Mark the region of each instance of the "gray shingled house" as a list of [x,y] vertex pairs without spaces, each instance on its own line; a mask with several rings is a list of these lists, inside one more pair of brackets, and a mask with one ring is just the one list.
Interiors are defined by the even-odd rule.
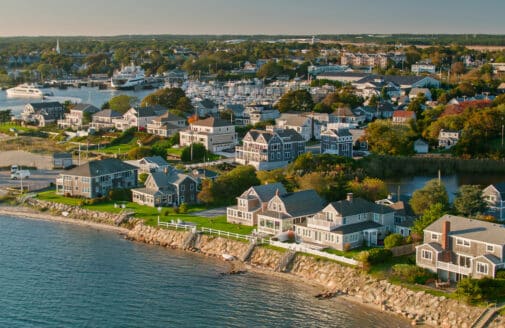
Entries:
[[63,173],[60,174],[56,180],[56,190],[57,194],[69,196],[76,196],[88,198],[95,198],[105,196],[111,189],[129,189],[137,186],[138,172],[137,168],[118,159],[106,159],[102,160],[94,160]]

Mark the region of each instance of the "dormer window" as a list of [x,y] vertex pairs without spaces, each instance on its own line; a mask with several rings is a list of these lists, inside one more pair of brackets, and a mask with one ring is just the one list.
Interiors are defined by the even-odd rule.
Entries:
[[434,233],[432,233],[431,238],[432,240],[437,241],[439,240],[439,235]]
[[489,252],[494,252],[494,246],[492,245],[487,245],[486,247],[486,251]]

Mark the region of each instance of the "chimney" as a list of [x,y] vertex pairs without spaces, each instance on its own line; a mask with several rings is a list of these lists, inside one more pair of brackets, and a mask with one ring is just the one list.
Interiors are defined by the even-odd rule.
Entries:
[[347,193],[347,199],[346,197],[347,201],[352,202],[353,200],[353,193]]
[[445,221],[443,222],[442,231],[442,238],[441,245],[444,250],[445,251],[449,250],[449,239],[450,227],[450,223],[449,221]]

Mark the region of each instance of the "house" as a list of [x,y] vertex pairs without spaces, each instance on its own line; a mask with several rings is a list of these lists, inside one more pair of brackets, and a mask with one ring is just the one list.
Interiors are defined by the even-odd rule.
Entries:
[[90,128],[97,130],[109,130],[115,128],[115,121],[122,118],[122,114],[116,111],[110,109],[106,109],[96,113],[92,115],[92,121],[90,124]]
[[172,170],[166,170],[161,172],[154,172],[150,173],[145,183],[145,187],[143,188],[132,189],[132,201],[141,205],[146,205],[151,207],[170,206],[178,206],[184,203],[192,204],[197,202],[197,183],[191,176]]
[[259,130],[253,129],[247,132],[242,141],[244,145],[235,147],[236,155],[235,161],[240,164],[253,166],[258,170],[270,170],[285,166],[296,159],[300,155],[306,152],[305,146],[306,142],[300,134],[291,129],[281,129],[270,126],[265,130]]
[[200,117],[213,116],[215,116],[218,112],[218,107],[216,103],[209,99],[204,99],[202,100],[196,101],[194,105],[196,114]]
[[153,156],[149,157],[145,157],[141,159],[128,161],[125,162],[138,168],[138,174],[142,173],[163,172],[171,169],[170,164],[164,159],[160,156]]
[[415,73],[416,74],[424,73],[435,74],[436,72],[436,66],[432,64],[430,64],[416,63],[411,66],[411,72]]
[[252,106],[246,106],[246,114],[249,118],[249,124],[254,125],[261,122],[271,121],[276,119],[280,117],[280,112],[276,109],[269,106],[257,105]]
[[420,139],[415,140],[414,145],[414,151],[419,154],[425,154],[429,152],[429,146],[427,142],[422,139],[418,138]]
[[360,108],[351,109],[347,107],[337,108],[331,115],[335,118],[335,122],[340,123],[347,123],[351,124],[355,127],[359,125],[364,123],[366,119],[366,115],[365,111]]
[[65,114],[65,118],[57,121],[58,127],[62,129],[70,128],[76,130],[80,129],[91,121],[92,115],[100,111],[97,107],[89,104],[76,104],[71,108],[69,113]]
[[348,65],[360,67],[380,67],[382,68],[387,67],[388,60],[388,56],[384,54],[368,54],[356,53],[344,52],[341,56],[341,65]]
[[54,123],[58,120],[63,118],[65,111],[62,104],[58,102],[40,102],[38,103],[28,103],[24,108],[21,114],[21,118],[24,122],[29,123],[36,123],[39,127],[43,127],[49,124]]
[[498,183],[490,185],[483,189],[482,194],[483,199],[485,200],[488,205],[489,214],[494,216],[501,221],[505,220],[505,183]]
[[348,193],[347,199],[331,203],[313,216],[308,218],[305,223],[296,224],[296,235],[303,242],[310,243],[333,248],[339,250],[345,250],[362,247],[363,245],[372,246],[380,245],[388,233],[394,231],[394,210],[386,206],[374,203],[361,198],[354,198],[352,193]]
[[380,102],[377,107],[377,114],[378,112],[377,118],[381,118],[385,119],[388,118],[392,118],[395,111],[395,108],[393,104],[388,101],[384,101],[386,102]]
[[147,133],[155,135],[164,137],[168,137],[173,135],[182,130],[186,127],[186,119],[178,116],[174,115],[167,111],[167,112],[153,119],[146,127]]
[[272,235],[276,235],[282,232],[290,230],[294,230],[294,224],[305,222],[306,219],[312,216],[323,208],[325,203],[323,199],[313,190],[305,190],[291,193],[281,194],[280,189],[268,202],[266,208],[257,213],[258,223],[258,232]]
[[309,141],[313,138],[320,139],[320,130],[316,131],[317,129],[313,123],[312,118],[298,113],[283,113],[280,117],[276,119],[276,127],[282,129],[291,129],[295,131],[302,136],[305,141]]
[[215,181],[219,175],[217,172],[203,168],[195,168],[189,173],[197,182],[199,191],[201,188],[199,187],[201,187],[203,180],[210,180]]
[[53,169],[66,169],[73,166],[73,162],[72,155],[71,153],[58,152],[60,153],[55,153],[52,155],[53,163]]
[[249,121],[249,116],[245,108],[242,104],[225,104],[222,108],[222,112],[231,114],[231,118],[230,121],[236,125],[239,126],[245,126],[251,123]]
[[371,82],[380,80],[384,83],[393,83],[394,85],[399,86],[402,91],[409,90],[413,88],[423,88],[440,87],[440,81],[431,77],[427,76],[411,76],[389,75],[378,75],[368,74],[368,75],[359,80],[353,81],[353,86],[359,89],[361,85]]
[[432,100],[432,96],[431,91],[427,88],[412,88],[409,93],[409,99],[412,100],[423,95],[427,99],[425,100],[430,101]]
[[324,154],[324,153],[336,155],[353,158],[353,137],[348,129],[325,129],[321,134],[321,153]]
[[391,195],[388,198],[376,201],[376,204],[387,206],[394,210],[395,229],[394,232],[403,236],[404,237],[411,235],[414,222],[416,217],[411,208],[409,204],[407,199],[401,200],[394,202]]
[[148,124],[150,123],[159,116],[167,112],[167,109],[161,106],[157,106],[134,107],[131,108],[121,116],[123,117],[114,120],[115,128],[118,130],[122,131],[126,130],[130,128],[135,128],[139,130],[146,129]]
[[110,190],[117,189],[129,189],[137,186],[138,172],[137,168],[118,159],[91,160],[87,163],[60,174],[56,180],[56,190],[57,194],[75,197],[95,198],[105,196]]
[[424,229],[424,243],[416,247],[416,261],[417,265],[438,274],[439,278],[448,281],[458,281],[469,276],[476,279],[487,277],[494,278],[497,270],[505,268],[505,226],[489,222],[470,219],[464,217],[445,215]]
[[460,131],[453,131],[441,129],[438,136],[439,148],[442,148],[449,149],[455,145],[456,145],[460,138]]
[[399,110],[395,110],[397,111],[394,111],[392,119],[393,123],[398,124],[407,124],[412,120],[416,121],[416,115],[414,111]]
[[282,183],[272,183],[263,185],[250,187],[237,198],[237,205],[228,207],[227,210],[227,222],[229,223],[242,224],[248,226],[256,226],[258,222],[257,217],[258,213],[262,210],[266,210],[268,203],[277,193],[281,196],[286,195],[287,192]]
[[235,131],[235,127],[232,123],[212,117],[198,120],[190,124],[189,128],[180,132],[180,146],[184,147],[192,144],[193,143],[202,143],[208,151],[217,152],[227,149],[233,148],[237,144],[237,139]]
[[497,88],[497,92],[500,93],[505,93],[505,82],[501,82]]
[[325,80],[336,81],[344,83],[352,83],[356,81],[358,81],[370,75],[369,73],[351,72],[325,72],[317,75],[316,79],[321,80]]

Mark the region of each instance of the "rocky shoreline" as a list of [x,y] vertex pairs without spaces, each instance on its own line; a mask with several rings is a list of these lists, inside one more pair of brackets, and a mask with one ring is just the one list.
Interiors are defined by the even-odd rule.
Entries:
[[[125,227],[117,227],[118,214],[95,212],[65,205],[35,202],[31,208],[19,207],[0,207],[0,214],[3,214],[85,225],[102,229],[113,230],[125,235],[129,240],[166,247],[187,250],[223,259],[223,254],[231,255],[236,259],[231,269],[241,273],[244,269],[257,271],[286,278],[295,279],[301,282],[319,286],[324,289],[322,295],[337,295],[358,303],[384,312],[401,316],[415,324],[423,324],[435,327],[465,327],[470,328],[485,309],[476,307],[443,297],[436,297],[423,291],[417,292],[391,283],[385,280],[379,280],[352,268],[331,261],[297,253],[285,268],[279,270],[279,265],[285,257],[285,252],[265,247],[252,247],[245,242],[202,234],[193,234],[189,231],[161,229],[144,225],[141,221],[123,218],[120,220]],[[499,315],[488,327],[496,328],[505,326],[505,319]],[[61,212],[68,212],[67,217],[62,217]],[[44,212],[39,212],[42,207]]]

